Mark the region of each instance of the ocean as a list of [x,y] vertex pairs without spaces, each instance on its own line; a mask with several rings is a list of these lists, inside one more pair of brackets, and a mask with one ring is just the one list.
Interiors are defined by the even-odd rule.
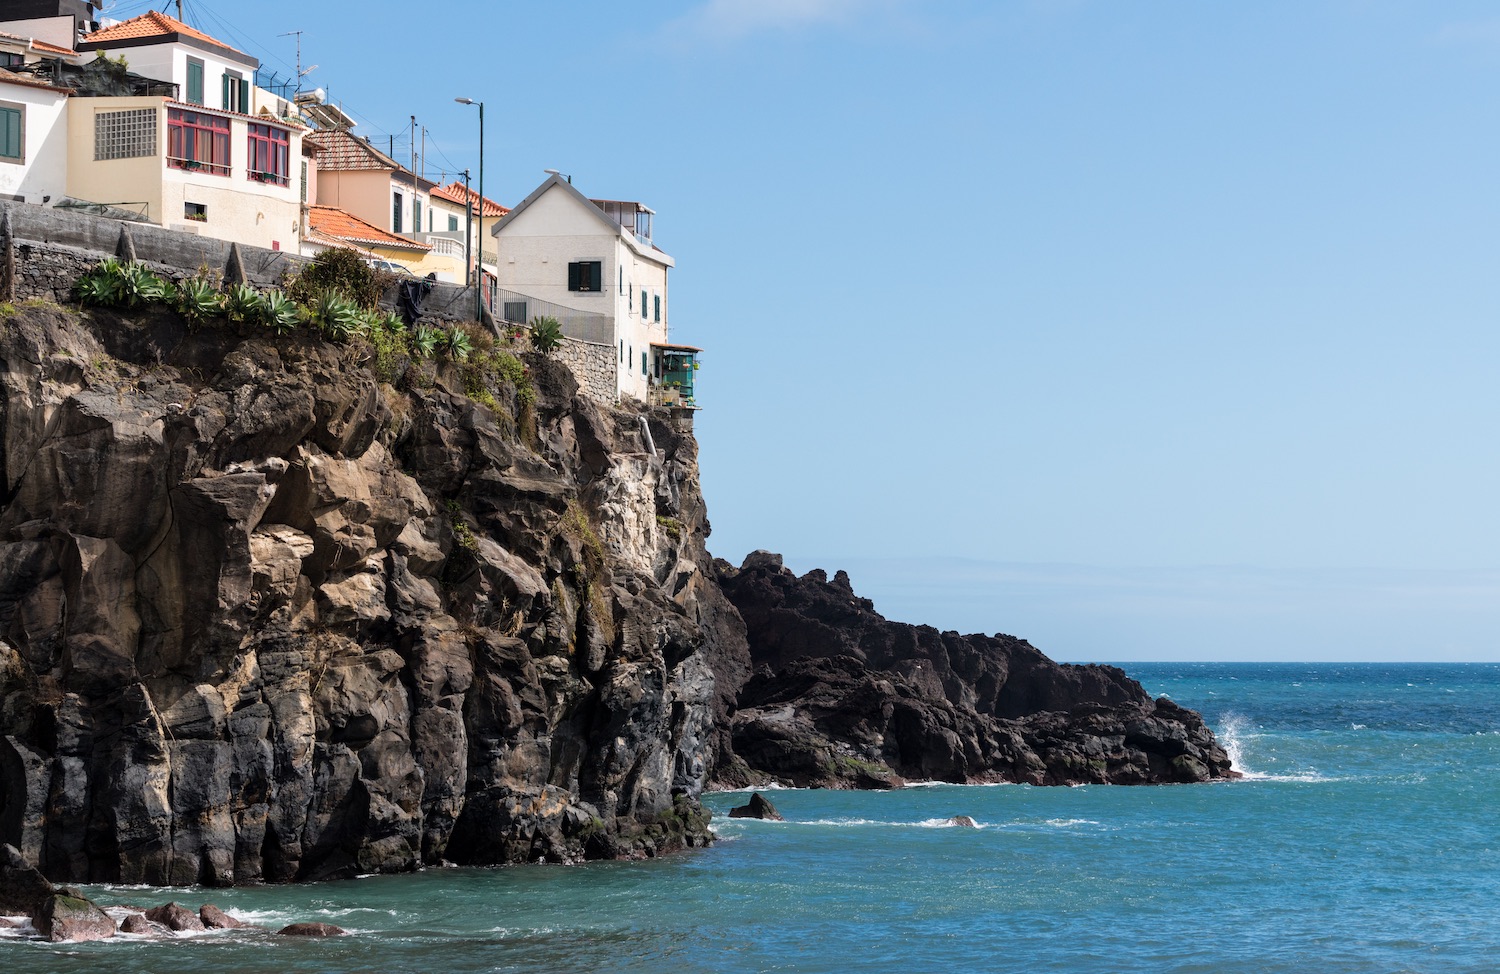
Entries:
[[[58,947],[14,936],[0,937],[0,970],[8,972],[204,972],[739,972],[1149,972],[1153,974],[1489,972],[1500,970],[1500,665],[1124,664],[1149,690],[1201,711],[1230,750],[1245,779],[1209,785],[1142,787],[921,786],[890,792],[766,791],[787,822],[734,821],[723,815],[747,793],[709,794],[720,840],[712,849],[641,863],[444,870],[314,885],[220,890],[86,887],[104,905],[213,902],[238,916],[273,928],[297,920],[325,920],[354,932],[350,937],[313,942],[238,931]],[[973,817],[978,829],[947,825],[955,814]]]

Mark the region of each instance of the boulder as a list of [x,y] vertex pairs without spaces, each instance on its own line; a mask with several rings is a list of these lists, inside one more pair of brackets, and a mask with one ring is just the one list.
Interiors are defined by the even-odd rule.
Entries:
[[763,820],[784,821],[783,817],[771,802],[763,797],[760,793],[756,792],[751,797],[746,805],[730,809],[729,818],[751,818]]
[[947,822],[954,827],[969,828],[977,828],[977,824],[973,818],[965,815],[952,816]]
[[53,885],[34,868],[15,847],[7,844],[0,847],[0,913],[32,915],[42,903],[57,892]]
[[231,916],[212,904],[206,904],[199,908],[199,917],[205,927],[209,929],[235,929],[245,927],[245,923]]
[[116,924],[110,916],[90,901],[55,893],[43,902],[34,917],[34,925],[41,936],[54,943],[94,941],[112,938],[116,932]]
[[202,931],[207,928],[197,913],[174,902],[170,902],[149,910],[144,914],[147,919],[163,926],[172,931]]
[[150,935],[163,930],[160,926],[149,921],[144,914],[132,913],[122,921],[119,928],[120,932],[138,935]]
[[291,924],[277,931],[278,935],[306,937],[329,937],[346,935],[346,931],[334,925],[320,922],[300,922]]

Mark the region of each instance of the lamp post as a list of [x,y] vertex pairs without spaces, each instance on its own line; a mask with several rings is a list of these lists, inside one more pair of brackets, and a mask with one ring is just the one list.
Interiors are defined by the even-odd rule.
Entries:
[[462,174],[464,178],[464,186],[466,195],[465,246],[465,254],[466,276],[472,266],[473,220],[473,202],[470,190],[470,171],[466,168]]
[[478,212],[477,245],[477,258],[475,262],[476,322],[482,322],[482,313],[483,299],[482,295],[483,279],[482,263],[483,259],[483,207],[484,203],[483,186],[484,126],[484,103],[465,97],[457,97],[455,102],[466,105],[479,105],[479,161],[478,190],[479,198],[476,208]]

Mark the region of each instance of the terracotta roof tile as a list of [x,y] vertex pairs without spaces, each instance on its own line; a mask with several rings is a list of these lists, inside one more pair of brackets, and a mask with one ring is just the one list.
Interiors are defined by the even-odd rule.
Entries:
[[151,11],[137,17],[99,30],[85,36],[82,43],[91,48],[96,46],[124,40],[180,35],[207,42],[238,54],[245,54],[231,46],[161,12]]
[[0,82],[11,83],[24,86],[63,93],[73,93],[74,89],[66,87],[55,86],[46,81],[30,75],[17,73],[0,67]]
[[314,231],[327,236],[372,247],[384,247],[424,252],[431,251],[431,245],[414,241],[386,231],[336,207],[313,205],[309,207],[309,225]]
[[[477,204],[480,199],[479,194],[471,189],[466,189],[462,183],[457,180],[447,185],[430,190],[430,196],[435,196],[461,206],[465,206],[472,202]],[[483,210],[482,215],[486,217],[500,217],[508,213],[509,209],[487,198],[483,198]]]
[[402,168],[399,164],[363,140],[343,131],[314,131],[304,138],[318,149],[318,169],[330,171],[370,170],[394,171]]

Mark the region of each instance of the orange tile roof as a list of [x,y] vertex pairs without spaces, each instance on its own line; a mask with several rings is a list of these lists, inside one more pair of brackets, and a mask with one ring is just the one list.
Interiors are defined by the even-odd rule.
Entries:
[[[466,206],[472,203],[477,204],[480,199],[479,194],[471,189],[466,189],[461,182],[455,181],[447,185],[430,190],[430,196],[435,196],[461,206]],[[483,208],[482,215],[486,217],[500,217],[510,212],[509,208],[503,206],[487,198],[483,198]]]
[[305,141],[318,148],[318,166],[320,170],[332,171],[371,170],[390,171],[402,169],[400,165],[365,141],[344,131],[315,131],[305,136]]
[[207,42],[238,54],[245,54],[231,46],[161,12],[151,11],[134,18],[99,30],[85,36],[82,43],[89,47],[120,41],[180,35]]
[[314,231],[327,236],[373,247],[383,247],[424,252],[431,251],[431,245],[411,240],[384,230],[336,207],[313,205],[309,207],[309,225]]

